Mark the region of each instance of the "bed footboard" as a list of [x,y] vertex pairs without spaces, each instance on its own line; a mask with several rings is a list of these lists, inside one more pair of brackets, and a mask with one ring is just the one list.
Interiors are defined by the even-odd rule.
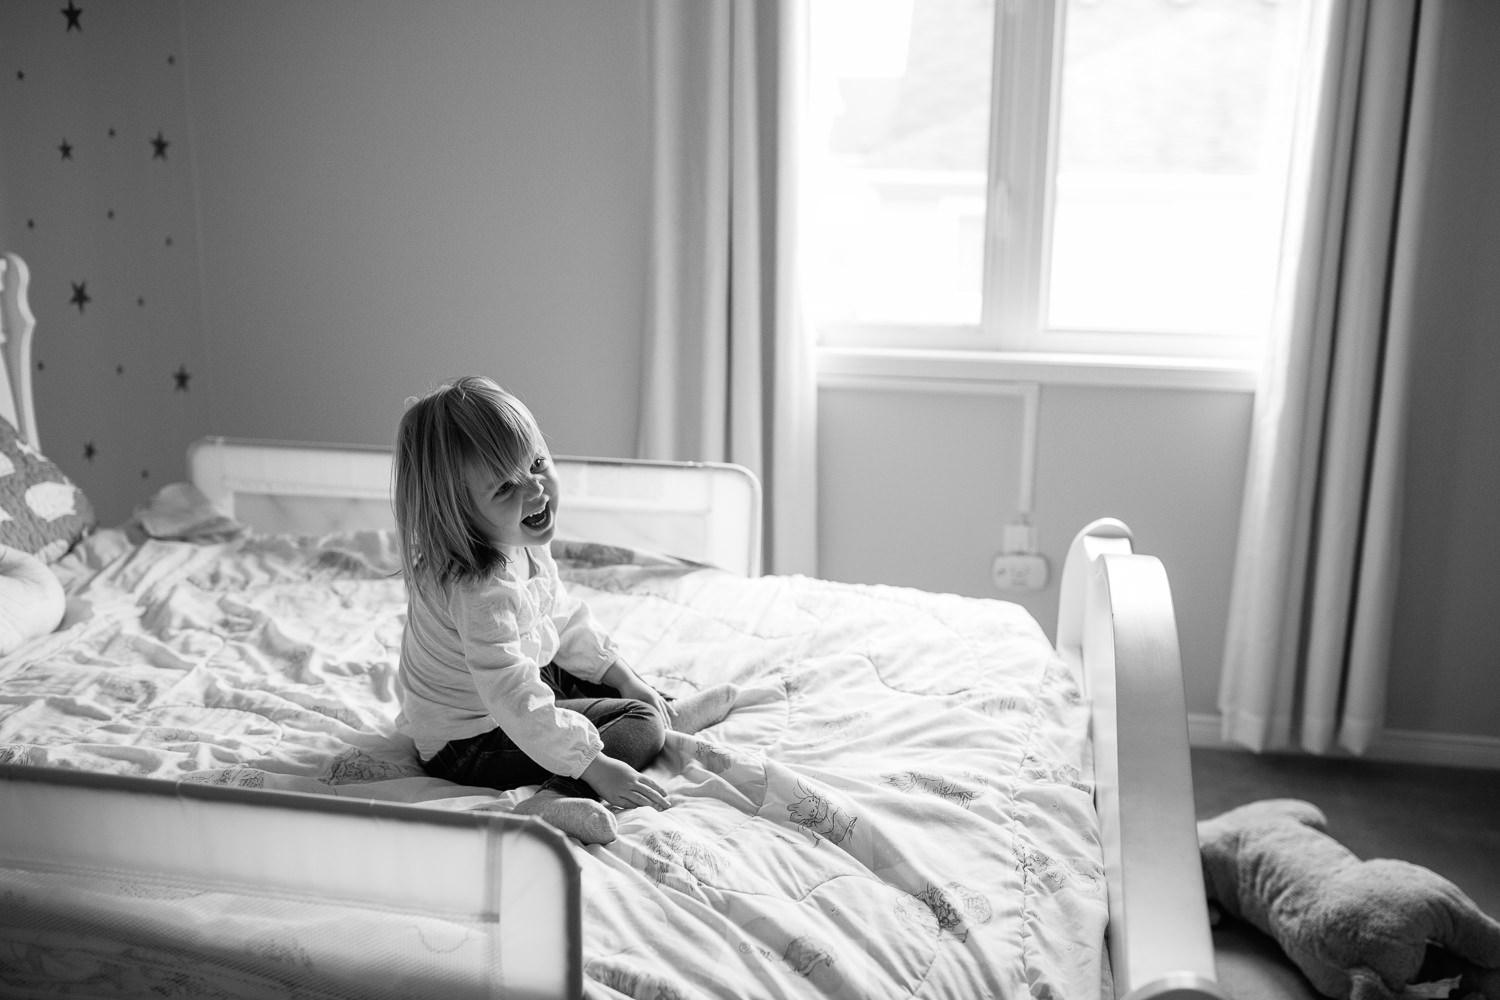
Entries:
[[443,811],[404,804],[185,782],[176,783],[56,768],[0,765],[0,940],[12,960],[5,979],[24,993],[28,969],[44,984],[67,980],[70,962],[91,975],[123,950],[146,971],[124,991],[143,995],[177,974],[190,983],[225,986],[223,995],[326,995],[556,998],[582,995],[580,873],[562,835],[539,821],[503,814]]
[[1197,839],[1180,656],[1172,601],[1165,570],[1156,558],[1134,553],[1130,530],[1120,521],[1105,518],[1088,525],[1075,538],[1063,570],[1056,645],[1079,673],[1091,703],[1097,805],[1100,816],[1110,908],[1109,949],[1117,999],[1223,1000],[1218,984]]

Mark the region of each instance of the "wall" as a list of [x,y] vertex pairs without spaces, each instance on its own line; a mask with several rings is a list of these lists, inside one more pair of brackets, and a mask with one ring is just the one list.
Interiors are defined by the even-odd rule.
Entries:
[[383,444],[391,441],[404,397],[456,374],[480,371],[514,388],[531,404],[557,451],[617,455],[633,452],[644,279],[646,129],[644,5],[616,0],[550,4],[449,0],[443,3],[186,0],[183,11],[206,296],[204,335],[214,369],[214,426],[229,434]]
[[182,478],[183,455],[191,438],[208,430],[210,389],[202,333],[179,5],[163,0],[87,5],[72,24],[59,3],[5,0],[0,12],[0,245],[23,256],[32,272],[31,303],[37,322],[33,370],[42,447],[86,491],[103,523],[118,523],[156,487]]
[[888,582],[1017,601],[1027,607],[1051,635],[1056,626],[1057,581],[1069,543],[1080,527],[1101,516],[1119,517],[1131,527],[1139,549],[1163,559],[1172,581],[1190,712],[1201,715],[1216,713],[1218,675],[1247,450],[1252,395],[1248,392],[1053,385],[1039,387],[1033,524],[1039,549],[1049,561],[1051,579],[1041,592],[999,591],[990,582],[991,559],[1002,549],[1004,525],[1016,518],[1022,463],[1022,408],[1015,395],[945,392],[917,381],[903,391],[827,386],[819,396],[819,573],[833,579]]
[[[69,31],[56,0],[4,0],[0,19],[0,242],[29,256],[38,275],[39,397],[44,443],[115,521],[153,485],[179,476],[185,443],[204,433],[387,443],[405,395],[461,370],[489,371],[524,391],[562,452],[631,456],[638,399],[648,160],[644,0],[577,0],[567,3],[146,0],[84,3],[81,31]],[[1494,678],[1500,543],[1493,511],[1500,406],[1490,384],[1500,365],[1493,329],[1500,314],[1500,210],[1488,193],[1500,161],[1485,102],[1497,87],[1500,5],[1449,4],[1429,236],[1418,306],[1422,324],[1389,721],[1412,744],[1471,745],[1492,756],[1500,737]],[[1193,714],[1212,724],[1251,401],[1245,392],[1043,385],[1040,399],[1035,525],[1055,575],[1071,533],[1098,514],[1122,516],[1171,571]],[[821,396],[822,572],[836,578],[898,582],[992,597],[987,567],[1015,505],[1019,430],[1014,399],[827,388]],[[1021,598],[1050,630],[1056,586]],[[82,315],[68,301],[72,281],[87,280],[91,299]],[[56,145],[76,130],[74,162],[63,164]],[[152,157],[158,129],[170,141],[165,162]]]

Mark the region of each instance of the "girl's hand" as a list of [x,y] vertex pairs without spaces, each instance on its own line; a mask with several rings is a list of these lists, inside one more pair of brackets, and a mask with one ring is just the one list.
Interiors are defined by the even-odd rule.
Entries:
[[642,774],[626,763],[609,757],[601,752],[580,776],[600,797],[606,804],[618,808],[632,808],[647,806],[664,811],[670,805],[661,786],[652,779]]
[[661,694],[643,680],[622,660],[617,660],[605,673],[602,681],[620,692],[621,697],[641,701],[654,709],[662,720],[664,727],[671,729],[671,717],[666,700]]

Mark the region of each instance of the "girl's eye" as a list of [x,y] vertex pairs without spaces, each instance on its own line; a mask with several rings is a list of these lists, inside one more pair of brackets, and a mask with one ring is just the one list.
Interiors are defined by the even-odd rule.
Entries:
[[501,484],[496,488],[495,493],[496,496],[504,496],[510,493],[514,488],[514,484],[510,482],[506,482]]
[[532,464],[533,470],[539,471],[547,466],[548,458],[546,455],[538,455],[534,460]]

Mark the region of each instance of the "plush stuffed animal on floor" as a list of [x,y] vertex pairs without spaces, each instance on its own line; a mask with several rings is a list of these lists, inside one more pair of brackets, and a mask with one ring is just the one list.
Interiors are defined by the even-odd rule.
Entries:
[[[1273,799],[1249,803],[1197,824],[1203,868],[1209,902],[1271,936],[1321,993],[1339,1000],[1385,1000],[1452,995],[1454,1000],[1480,995],[1490,1000],[1500,1000],[1500,926],[1450,881],[1421,866],[1386,858],[1363,861],[1326,833],[1326,818],[1315,805],[1295,799]],[[1452,962],[1445,985],[1412,989],[1431,944],[1438,946]]]

